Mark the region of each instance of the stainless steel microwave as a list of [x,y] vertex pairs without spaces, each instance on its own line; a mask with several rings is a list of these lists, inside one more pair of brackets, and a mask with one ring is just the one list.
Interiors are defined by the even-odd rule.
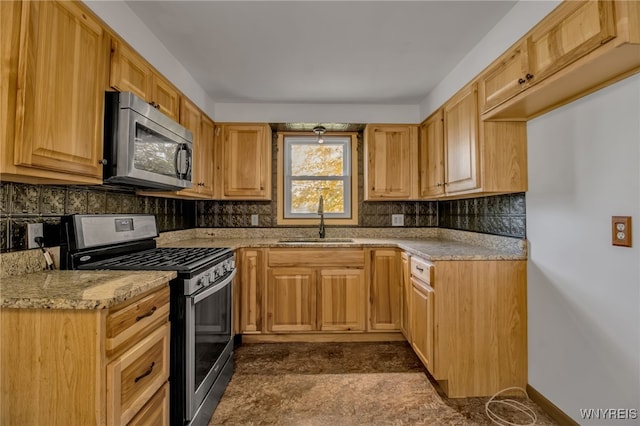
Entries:
[[142,188],[162,190],[177,190],[192,187],[193,141],[192,132],[182,126],[131,92],[105,92],[105,117],[103,173],[105,182],[130,185]]

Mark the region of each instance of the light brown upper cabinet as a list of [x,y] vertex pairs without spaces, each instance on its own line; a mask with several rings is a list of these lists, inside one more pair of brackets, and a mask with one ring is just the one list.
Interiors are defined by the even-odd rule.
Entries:
[[272,133],[268,124],[221,124],[216,130],[216,138],[219,146],[216,151],[220,157],[216,165],[218,183],[221,187],[220,191],[222,199],[257,200],[270,200],[271,196]]
[[419,157],[420,179],[420,197],[425,199],[461,197],[475,195],[520,192],[527,190],[527,166],[526,123],[518,121],[509,122],[505,121],[485,122],[479,120],[476,98],[476,85],[472,82],[446,102],[444,106],[425,120],[420,127]]
[[2,114],[2,141],[1,145],[2,179],[28,182],[67,183],[102,183],[102,166],[104,91],[107,86],[107,64],[109,51],[106,34],[100,23],[80,2],[2,2]]
[[365,189],[364,200],[402,200],[418,198],[418,170],[416,161],[418,148],[418,125],[388,124],[374,124],[366,126],[364,138],[364,154],[365,158],[364,183]]
[[214,167],[213,163],[214,123],[195,105],[182,96],[180,111],[180,124],[193,132],[193,150],[192,177],[192,187],[187,189],[181,190],[176,194],[190,196],[198,198],[213,198],[213,173]]
[[477,84],[471,84],[463,89],[446,102],[443,108],[444,132],[445,162],[444,174],[445,178],[444,182],[446,193],[452,193],[475,189],[479,186],[479,137],[478,128],[479,122],[477,100]]
[[110,86],[120,91],[130,91],[148,102],[166,115],[177,121],[179,120],[180,94],[178,90],[148,64],[142,57],[123,41],[113,38],[110,43],[112,52],[111,61]]
[[420,127],[419,148],[419,160],[420,178],[419,185],[421,198],[437,197],[444,194],[444,159],[443,112],[441,108],[438,111],[424,121]]
[[527,120],[592,92],[611,82],[616,81],[636,72],[640,63],[640,2],[591,0],[587,1],[566,1],[561,4],[485,70],[481,74],[479,80],[480,108],[484,119],[499,120]]

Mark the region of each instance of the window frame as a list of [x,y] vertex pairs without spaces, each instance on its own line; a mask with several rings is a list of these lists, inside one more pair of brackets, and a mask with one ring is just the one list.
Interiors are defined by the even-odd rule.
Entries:
[[[309,139],[309,143],[317,137],[308,133],[294,132],[278,133],[277,140],[277,215],[277,225],[317,225],[320,216],[311,214],[299,214],[291,213],[290,217],[286,217],[285,210],[287,203],[290,199],[291,184],[285,184],[286,177],[291,175],[290,170],[286,170],[288,166],[285,161],[286,148],[285,143],[285,138],[300,142]],[[339,217],[335,214],[325,214],[325,224],[353,225],[358,223],[358,170],[357,147],[357,134],[349,132],[337,132],[324,134],[325,141],[334,138],[345,139],[345,144],[350,147],[345,152],[344,168],[350,172],[349,184],[345,181],[345,199],[351,203],[351,213],[347,216]],[[344,177],[333,177],[329,179],[322,177],[318,180],[344,180]],[[308,180],[317,180],[310,176]]]

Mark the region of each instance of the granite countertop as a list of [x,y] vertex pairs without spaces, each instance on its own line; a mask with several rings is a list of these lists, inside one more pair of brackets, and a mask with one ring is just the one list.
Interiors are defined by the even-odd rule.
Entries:
[[490,247],[472,243],[440,238],[416,239],[376,238],[352,238],[353,242],[290,242],[282,243],[279,239],[269,238],[212,238],[194,238],[177,241],[166,244],[167,247],[228,247],[233,249],[244,248],[325,248],[354,247],[359,248],[396,247],[423,258],[434,261],[459,260],[526,260],[527,256],[525,249],[517,249],[511,246],[505,247]]
[[109,308],[131,298],[162,285],[177,276],[176,271],[64,271],[47,271],[37,272],[4,278],[0,282],[0,308],[63,309],[102,309]]

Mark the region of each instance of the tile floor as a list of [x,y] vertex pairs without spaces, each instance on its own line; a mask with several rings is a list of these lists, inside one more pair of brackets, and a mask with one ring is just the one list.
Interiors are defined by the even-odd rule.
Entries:
[[[235,373],[208,425],[429,425],[493,425],[484,412],[487,398],[447,399],[428,375],[406,341],[384,343],[301,343],[245,344],[235,350]],[[497,409],[499,413],[510,422],[524,425],[532,423],[529,419],[510,410]],[[533,403],[520,399],[536,412],[538,425],[556,425],[553,421]]]

